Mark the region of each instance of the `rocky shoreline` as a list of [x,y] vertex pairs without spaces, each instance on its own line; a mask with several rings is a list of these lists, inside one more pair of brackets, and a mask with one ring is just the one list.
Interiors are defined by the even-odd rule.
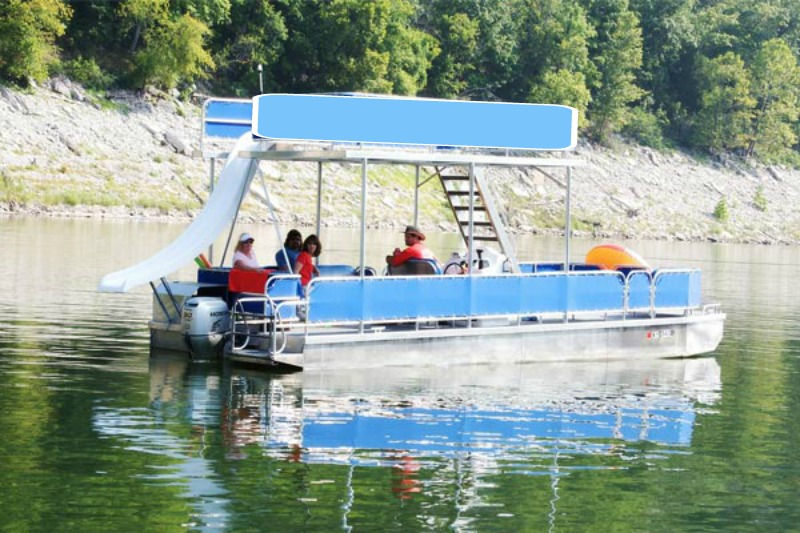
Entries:
[[[201,157],[199,136],[200,106],[151,89],[139,95],[121,91],[95,96],[67,80],[59,77],[23,93],[0,85],[0,217],[32,216],[188,220],[200,210],[207,195],[209,176],[208,163]],[[573,172],[572,187],[573,226],[577,235],[610,238],[786,244],[800,244],[800,172],[794,169],[748,165],[736,160],[703,160],[681,151],[663,152],[628,144],[607,148],[581,143],[573,156],[587,163]],[[563,233],[564,171],[544,172],[514,170],[492,171],[491,180],[498,196],[506,200],[507,223],[511,231],[539,234]],[[313,224],[317,166],[311,164],[290,166],[261,164],[261,177],[254,182],[252,199],[243,206],[242,217],[253,222],[266,219],[266,209],[258,200],[263,176],[281,221],[300,226]],[[410,218],[414,172],[402,167],[383,167],[370,176],[368,222],[369,227],[400,227]],[[323,224],[332,227],[358,226],[359,169],[333,165],[325,169]],[[457,231],[440,193],[432,183],[421,189],[421,226],[442,231]],[[719,217],[722,202],[728,217]]]

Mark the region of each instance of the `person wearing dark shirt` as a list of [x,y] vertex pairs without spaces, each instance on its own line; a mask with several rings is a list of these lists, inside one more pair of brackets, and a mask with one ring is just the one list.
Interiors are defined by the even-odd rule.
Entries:
[[[275,255],[275,260],[278,270],[292,273],[294,269],[296,261],[301,249],[303,241],[301,233],[295,229],[291,229],[288,233],[283,247]],[[287,259],[288,257],[289,265],[287,266]]]

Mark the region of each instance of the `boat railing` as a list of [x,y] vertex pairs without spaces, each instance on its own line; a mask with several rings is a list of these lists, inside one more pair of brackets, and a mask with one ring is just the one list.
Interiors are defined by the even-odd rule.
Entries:
[[[286,337],[275,333],[303,327],[307,336],[311,327],[356,326],[363,332],[365,327],[386,324],[411,324],[415,329],[444,321],[469,328],[477,324],[485,326],[521,325],[526,322],[564,321],[591,318],[595,320],[640,318],[644,315],[654,318],[659,314],[684,314],[717,312],[700,304],[700,271],[696,269],[663,269],[655,271],[636,270],[628,273],[607,270],[562,272],[543,272],[532,274],[500,274],[476,276],[452,275],[365,277],[331,276],[316,278],[308,285],[308,298],[298,295],[298,275],[278,275],[270,278],[264,295],[245,295],[235,302],[232,314],[235,352],[244,348],[251,338],[269,338],[271,354],[281,353],[286,347]],[[251,305],[260,305],[261,309],[253,309]]]
[[501,274],[485,276],[403,276],[358,278],[350,277],[328,277],[311,280],[305,325],[336,325],[409,322],[424,322],[432,320],[463,320],[507,317],[518,321],[558,316],[567,317],[601,313],[621,315],[622,319],[645,312],[654,318],[658,312],[684,312],[700,306],[700,271],[688,269],[668,269],[651,273],[647,271],[632,271],[627,275],[614,271],[549,272],[533,274]]
[[232,351],[236,352],[244,349],[249,345],[252,338],[261,339],[269,339],[271,343],[271,353],[280,353],[285,349],[286,341],[285,337],[280,340],[280,347],[276,332],[285,328],[287,324],[298,322],[297,308],[305,309],[306,301],[300,294],[299,286],[300,276],[293,274],[275,274],[267,280],[263,294],[243,293],[233,303],[231,315],[232,335]]

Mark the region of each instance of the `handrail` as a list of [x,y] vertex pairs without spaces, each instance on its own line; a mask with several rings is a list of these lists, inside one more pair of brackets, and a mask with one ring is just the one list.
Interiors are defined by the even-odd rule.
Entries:
[[[688,302],[678,306],[657,306],[657,281],[665,276],[700,273],[698,269],[663,269],[654,273],[646,270],[639,270],[626,273],[605,270],[572,272],[567,273],[562,272],[524,273],[525,274],[502,273],[474,277],[473,280],[513,278],[521,279],[536,278],[541,279],[559,277],[577,280],[601,276],[616,276],[620,282],[620,292],[619,307],[602,307],[602,299],[608,297],[609,287],[606,283],[605,296],[600,291],[600,307],[593,307],[591,299],[586,307],[578,308],[567,308],[561,311],[574,315],[603,312],[619,312],[623,320],[630,318],[631,310],[646,309],[651,317],[655,317],[658,310],[682,309],[686,313],[700,305],[694,301],[696,288],[695,280],[690,280],[685,292],[677,293]],[[468,313],[456,310],[453,314],[432,312],[408,317],[389,314],[382,318],[366,316],[355,308],[346,316],[329,320],[311,321],[308,325],[353,324],[366,324],[376,322],[419,322],[440,319],[466,319],[500,317],[516,317],[518,322],[527,317],[539,317],[555,311],[555,309],[534,312],[497,306],[496,310],[484,308],[488,312]],[[316,288],[323,284],[342,282],[353,284],[385,282],[390,279],[394,281],[422,281],[439,279],[443,280],[470,279],[462,275],[423,275],[421,276],[400,276],[367,278],[363,280],[349,276],[333,276],[313,279],[308,288],[309,299],[302,304],[307,306],[310,319],[314,313]],[[634,305],[631,300],[636,293],[632,287],[632,282],[638,276],[644,276],[647,281],[647,296],[645,305]],[[355,295],[361,290],[354,287]]]
[[[306,301],[298,295],[270,295],[269,290],[281,281],[299,281],[300,276],[296,274],[277,274],[272,276],[267,280],[263,294],[241,297],[235,301],[232,316],[232,330],[233,335],[232,348],[234,352],[244,349],[251,336],[248,331],[245,343],[241,346],[237,346],[235,342],[236,326],[242,324],[249,329],[247,316],[261,316],[256,313],[249,312],[244,309],[244,303],[259,303],[269,306],[269,314],[266,313],[266,308],[262,319],[269,330],[269,335],[262,334],[257,336],[271,338],[271,351],[273,355],[280,353],[286,348],[287,340],[285,335],[279,348],[277,342],[277,330],[283,328],[283,318],[281,314],[281,308],[302,305]],[[242,322],[237,321],[238,316],[242,318]]]

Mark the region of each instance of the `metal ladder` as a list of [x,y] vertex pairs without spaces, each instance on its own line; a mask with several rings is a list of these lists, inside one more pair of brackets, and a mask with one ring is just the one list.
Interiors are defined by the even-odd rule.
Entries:
[[[512,242],[505,231],[503,222],[490,189],[481,169],[474,168],[473,219],[473,239],[476,243],[476,249],[481,242],[496,242],[502,252],[508,259],[511,265],[512,272],[520,272]],[[469,247],[469,220],[470,198],[469,175],[460,174],[451,169],[435,167],[435,169],[461,233],[465,246]]]

